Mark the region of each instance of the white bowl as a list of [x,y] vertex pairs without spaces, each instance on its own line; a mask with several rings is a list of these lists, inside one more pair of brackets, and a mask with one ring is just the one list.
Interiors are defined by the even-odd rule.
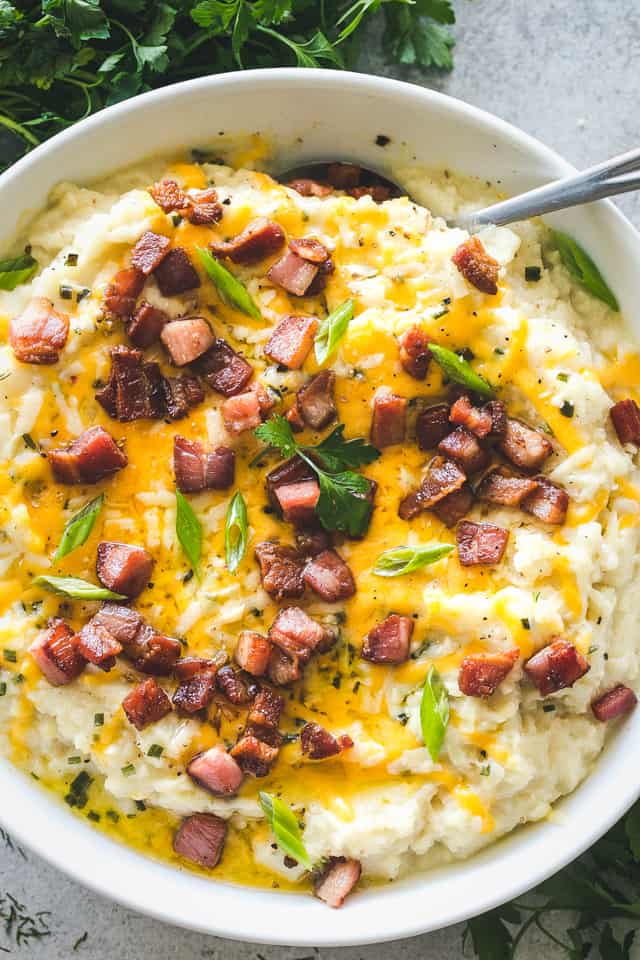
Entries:
[[[8,248],[18,226],[45,205],[50,189],[61,179],[86,182],[154,154],[207,145],[222,131],[231,135],[259,131],[285,147],[288,160],[351,157],[378,168],[415,158],[421,165],[445,168],[497,182],[510,194],[570,172],[574,169],[542,144],[494,117],[441,94],[399,82],[348,73],[284,69],[211,77],[165,88],[117,105],[80,123],[41,146],[0,177],[0,250]],[[640,711],[636,711],[612,738],[590,777],[574,794],[558,804],[554,819],[524,828],[473,858],[414,878],[354,895],[342,910],[332,911],[313,898],[237,887],[169,868],[111,841],[75,817],[9,764],[0,763],[0,819],[15,837],[80,882],[132,908],[173,923],[219,936],[268,943],[314,946],[360,944],[411,936],[461,921],[511,899],[563,867],[593,843],[628,809],[640,792],[640,774],[629,758],[640,735]],[[640,333],[637,288],[640,237],[612,204],[603,202],[555,216],[554,221],[576,236],[593,256],[619,299],[630,324]],[[374,143],[378,133],[392,138],[384,149]]]

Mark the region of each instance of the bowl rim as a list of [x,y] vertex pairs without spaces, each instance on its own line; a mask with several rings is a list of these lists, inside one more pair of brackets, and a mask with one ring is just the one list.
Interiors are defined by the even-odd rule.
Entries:
[[[339,912],[346,922],[335,925],[319,901],[293,894],[276,894],[210,880],[165,864],[137,852],[80,822],[6,760],[0,760],[0,780],[16,788],[3,798],[0,821],[24,845],[82,885],[125,906],[165,922],[215,936],[254,943],[330,947],[367,944],[410,937],[449,926],[492,909],[526,892],[571,862],[599,839],[628,809],[640,794],[640,780],[611,795],[604,815],[594,819],[590,830],[569,840],[556,836],[556,844],[547,840],[548,856],[525,870],[509,852],[503,861],[510,867],[498,883],[486,887],[468,887],[473,893],[473,908],[465,907],[464,896],[451,899],[449,910],[435,919],[417,909],[411,921],[402,910],[393,911],[393,901],[409,897],[414,880],[392,884],[369,895],[373,910],[365,909],[361,900],[357,920],[350,906]],[[67,145],[80,140],[97,127],[111,123],[150,104],[168,104],[176,98],[207,89],[249,89],[256,83],[299,83],[310,79],[340,93],[360,91],[394,93],[398,98],[414,98],[416,103],[435,104],[495,132],[497,136],[518,144],[527,155],[534,155],[558,171],[558,176],[575,172],[575,167],[536,138],[490,113],[449,95],[403,81],[353,72],[321,69],[311,71],[301,68],[270,68],[196,78],[148,92],[106,108],[64,130],[15,162],[0,178],[0,190],[4,190]],[[146,874],[150,879],[154,873],[169,886],[196,889],[197,882],[207,884],[212,909],[218,901],[222,908],[215,917],[193,914],[197,898],[191,903],[167,895],[160,907],[135,881]],[[243,914],[246,925],[253,923],[253,929],[242,929],[232,903],[250,897],[268,897],[275,918],[268,922],[268,909],[262,909],[260,923]],[[626,217],[609,201],[600,200],[594,206],[606,210],[613,229],[621,231],[624,241],[640,250],[640,235]],[[456,866],[481,863],[486,854],[500,846],[506,851],[519,844],[509,838],[550,829],[540,821],[514,832]],[[122,886],[94,869],[96,851],[108,860],[122,862]],[[295,933],[278,923],[288,915],[277,908],[278,903],[301,917]],[[573,797],[585,795],[594,775],[592,771],[561,804],[570,806]],[[30,830],[31,817],[45,817],[56,830]],[[391,910],[375,912],[375,905],[382,898],[391,902]],[[605,749],[596,762],[603,765],[610,750]],[[69,858],[67,844],[77,848]]]

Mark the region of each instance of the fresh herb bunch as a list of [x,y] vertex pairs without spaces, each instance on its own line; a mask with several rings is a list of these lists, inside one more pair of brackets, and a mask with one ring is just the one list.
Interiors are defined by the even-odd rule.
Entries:
[[353,64],[365,25],[379,12],[384,18],[384,49],[390,62],[451,69],[453,39],[448,27],[456,21],[451,0],[168,0],[43,0],[39,2],[0,0],[0,126],[11,132],[0,145],[4,167],[33,146],[89,114],[141,92],[186,79],[237,69],[288,65],[340,68]]

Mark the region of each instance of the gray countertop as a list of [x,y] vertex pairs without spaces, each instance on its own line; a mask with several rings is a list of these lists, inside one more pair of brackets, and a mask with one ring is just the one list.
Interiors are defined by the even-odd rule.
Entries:
[[[640,3],[622,0],[560,0],[532,3],[522,0],[454,0],[458,16],[455,70],[449,75],[425,75],[413,70],[392,70],[381,66],[377,58],[364,55],[360,68],[430,86],[491,111],[544,141],[580,167],[639,145],[638,112],[640,45]],[[27,906],[27,912],[50,911],[50,936],[19,948],[0,928],[0,948],[33,960],[181,960],[192,957],[219,960],[384,960],[393,950],[398,960],[457,960],[462,957],[461,928],[457,927],[390,946],[318,950],[254,946],[215,939],[166,926],[115,905],[88,892],[33,855],[4,845],[0,836],[0,898],[9,892]],[[555,960],[561,954],[533,941],[518,952],[519,960]],[[640,228],[640,193],[622,198],[619,206]],[[8,904],[0,899],[0,915]]]

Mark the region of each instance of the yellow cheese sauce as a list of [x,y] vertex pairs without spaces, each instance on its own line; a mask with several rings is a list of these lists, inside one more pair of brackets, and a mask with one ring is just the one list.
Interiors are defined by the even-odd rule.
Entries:
[[[524,624],[522,612],[504,589],[511,583],[505,567],[462,567],[455,553],[408,576],[382,579],[372,572],[378,555],[407,541],[455,543],[455,533],[427,511],[408,524],[397,513],[399,498],[418,484],[430,456],[409,443],[384,449],[381,457],[362,472],[379,485],[370,527],[363,540],[335,539],[355,578],[358,593],[340,607],[341,639],[335,649],[313,660],[300,683],[287,692],[282,730],[290,735],[268,777],[244,780],[239,797],[256,801],[260,789],[280,796],[297,809],[323,803],[339,820],[350,821],[358,796],[399,783],[414,791],[434,782],[490,835],[495,826],[490,806],[446,758],[428,772],[391,774],[388,766],[423,742],[389,710],[388,693],[394,683],[418,690],[433,665],[444,675],[456,673],[464,657],[492,649],[484,633],[460,628],[456,597],[475,595],[480,603],[491,597],[490,618],[524,660],[543,644]],[[70,516],[87,500],[104,492],[105,504],[86,543],[45,572],[95,581],[96,544],[105,539],[145,545],[155,559],[152,581],[134,605],[159,630],[184,641],[186,655],[209,656],[223,648],[231,655],[240,628],[267,632],[279,605],[265,600],[221,624],[216,614],[226,603],[242,598],[243,589],[256,593],[254,546],[265,538],[293,542],[292,531],[267,508],[264,478],[279,460],[261,449],[252,431],[237,438],[235,486],[245,497],[250,525],[250,545],[235,575],[224,566],[224,511],[233,490],[192,495],[189,500],[204,525],[202,577],[193,577],[177,542],[174,526],[172,451],[176,434],[208,444],[209,414],[221,401],[212,393],[178,422],[113,422],[93,397],[108,371],[108,348],[128,341],[121,323],[102,320],[72,355],[73,374],[61,378],[61,364],[36,369],[45,397],[28,439],[44,450],[73,440],[77,434],[54,392],[75,410],[85,428],[100,423],[125,448],[129,466],[101,483],[73,488],[55,483],[44,455],[0,464],[0,495],[8,516],[27,508],[28,544],[0,585],[1,649],[17,637],[8,615],[21,602],[42,627],[49,617],[61,615],[78,630],[95,608],[47,594],[31,584],[44,567],[33,558],[51,558]],[[528,358],[529,321],[523,312],[499,350],[490,334],[507,293],[502,283],[496,296],[452,296],[420,234],[394,222],[389,206],[334,198],[321,230],[332,241],[335,272],[329,279],[324,299],[299,300],[276,288],[267,305],[272,316],[311,311],[321,317],[349,296],[355,300],[355,318],[341,343],[336,390],[338,416],[347,437],[368,437],[373,395],[383,386],[408,399],[411,411],[418,399],[438,401],[446,392],[442,370],[433,362],[425,381],[412,379],[398,363],[398,336],[420,312],[422,329],[444,347],[471,350],[475,369],[514,398],[514,413],[547,425],[560,457],[579,451],[589,440],[579,425],[561,414]],[[201,275],[197,312],[262,374],[267,365],[258,336],[263,325],[227,305],[200,268],[194,248],[238,234],[260,211],[243,197],[225,207],[222,222],[214,227],[175,223],[150,201],[151,228],[187,250]],[[93,770],[86,803],[75,811],[109,834],[152,856],[197,870],[174,854],[171,841],[180,817],[168,810],[139,802],[136,810],[124,810]],[[256,802],[253,818],[232,819],[223,859],[213,875],[221,879],[284,889],[305,887],[255,862],[252,843],[270,839]],[[15,763],[29,770],[31,762],[29,729],[38,721],[33,692],[44,682],[28,653],[15,662],[1,661],[4,676],[19,690],[5,729]],[[415,618],[414,658],[395,668],[364,663],[358,654],[365,634],[392,611]],[[354,726],[380,750],[376,762],[363,763],[348,751],[333,759],[314,763],[303,756],[295,734],[311,720],[338,734]],[[217,707],[195,729],[169,767],[184,766],[194,754],[218,743],[231,744],[243,727],[244,713]],[[394,321],[360,321],[368,307],[351,288],[349,232],[357,234],[358,265],[384,276],[384,299]],[[262,173],[251,181],[290,238],[309,234],[308,215],[297,199]],[[561,596],[567,631],[584,616],[586,602],[568,558],[559,555],[547,580]],[[465,744],[504,765],[510,756],[500,744],[500,721],[490,730],[471,729],[453,710],[450,727]],[[132,731],[118,706],[93,731],[91,753],[97,764]],[[90,667],[73,683],[77,690],[97,696],[113,682],[130,682],[132,669],[120,661],[109,674]],[[640,360],[628,356],[600,369],[599,378],[605,388],[640,384]],[[572,529],[601,516],[610,501],[605,489],[590,503],[571,504],[566,526]],[[180,161],[169,172],[187,189],[207,186],[204,168]],[[66,775],[41,779],[64,797],[81,768],[72,766]],[[114,243],[108,254],[117,266],[126,266],[131,243]],[[256,140],[238,161],[253,164],[262,158],[262,146]],[[618,495],[639,500],[640,491],[620,477]],[[312,351],[303,368],[306,377],[319,370]],[[166,375],[175,375],[162,352],[152,349]],[[273,258],[254,267],[254,275],[264,277]],[[61,303],[74,324],[75,301]],[[405,198],[393,210],[410,213],[411,203]],[[306,431],[300,442],[315,443],[320,437]],[[453,643],[443,654],[437,645],[445,636]],[[287,389],[281,409],[287,409],[294,389]],[[99,304],[104,289],[94,289],[90,298]],[[9,317],[1,316],[0,329],[5,336]],[[30,448],[18,440],[18,454]]]

